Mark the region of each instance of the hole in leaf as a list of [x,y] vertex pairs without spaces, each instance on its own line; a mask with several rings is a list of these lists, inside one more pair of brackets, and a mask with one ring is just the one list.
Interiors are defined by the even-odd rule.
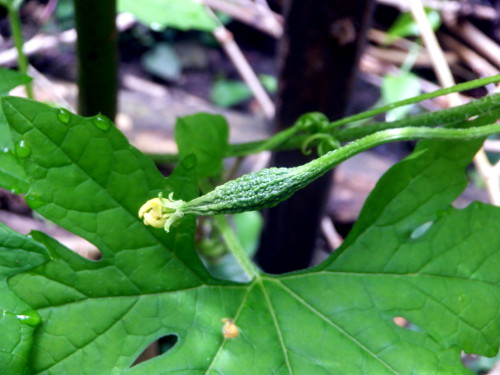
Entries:
[[175,345],[178,341],[178,337],[179,336],[171,334],[173,335],[167,335],[159,339],[159,343],[160,351],[161,354],[165,353],[174,347]]
[[135,366],[141,363],[151,359],[155,357],[165,353],[173,348],[178,341],[178,336],[173,334],[167,335],[156,340],[147,346],[144,350],[137,358],[134,362],[131,367]]
[[98,248],[88,241],[80,237],[68,232],[64,232],[64,234],[58,237],[54,237],[57,239],[64,245],[81,256],[89,260],[97,261],[101,259],[102,255]]

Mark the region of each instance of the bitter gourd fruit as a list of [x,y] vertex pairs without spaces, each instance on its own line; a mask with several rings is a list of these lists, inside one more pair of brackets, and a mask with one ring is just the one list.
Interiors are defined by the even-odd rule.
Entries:
[[167,199],[161,195],[146,202],[139,210],[139,217],[148,225],[159,228],[163,227],[168,232],[172,224],[186,214],[205,215],[233,214],[248,211],[252,211],[274,206],[287,199],[293,194],[321,176],[336,165],[356,154],[378,145],[393,141],[423,139],[448,140],[467,140],[484,137],[500,132],[500,124],[494,124],[464,129],[453,129],[410,127],[383,130],[369,135],[349,143],[342,147],[329,152],[303,165],[292,168],[270,168],[244,175],[217,187],[208,193],[187,202],[180,200],[175,200],[172,192]]

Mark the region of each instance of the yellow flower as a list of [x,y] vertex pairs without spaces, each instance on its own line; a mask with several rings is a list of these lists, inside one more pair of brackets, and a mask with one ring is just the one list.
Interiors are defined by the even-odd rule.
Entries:
[[182,208],[185,202],[181,200],[173,200],[173,193],[170,193],[169,198],[163,198],[161,194],[156,198],[151,199],[144,203],[139,210],[139,218],[143,219],[144,224],[157,228],[163,228],[168,233],[172,224],[184,215]]

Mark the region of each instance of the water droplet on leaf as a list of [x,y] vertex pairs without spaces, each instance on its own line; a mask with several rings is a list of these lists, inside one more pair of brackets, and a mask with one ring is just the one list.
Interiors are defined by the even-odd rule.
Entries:
[[421,225],[414,229],[410,236],[411,239],[417,239],[421,237],[430,229],[434,222],[432,220]]
[[57,112],[57,116],[59,120],[60,121],[65,124],[68,124],[70,121],[71,117],[71,113],[67,110],[63,108],[59,108]]
[[34,327],[40,324],[41,320],[40,316],[39,315],[35,310],[30,310],[26,312],[25,313],[16,315],[17,319],[23,324],[30,325],[28,326]]
[[156,22],[152,22],[151,24],[150,22],[150,27],[153,31],[157,31],[157,32],[162,30],[162,25],[160,23]]
[[197,164],[197,159],[195,155],[194,154],[190,154],[183,159],[181,163],[183,167],[187,170],[190,170],[196,167],[198,163]]
[[20,158],[27,158],[31,153],[31,149],[29,145],[23,140],[20,141],[20,142],[15,145],[15,154]]
[[26,202],[30,208],[35,209],[39,208],[40,207],[46,203],[39,198],[31,195],[32,196],[26,196],[25,199]]
[[109,130],[112,124],[111,121],[105,116],[100,114],[95,116],[94,116],[92,120],[93,124],[98,128],[105,131]]

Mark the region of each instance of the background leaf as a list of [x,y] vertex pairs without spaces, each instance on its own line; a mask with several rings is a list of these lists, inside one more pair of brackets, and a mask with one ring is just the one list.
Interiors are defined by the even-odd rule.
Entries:
[[[223,282],[210,278],[194,252],[194,219],[188,217],[169,233],[143,226],[135,214],[140,204],[160,191],[188,199],[196,195],[196,176],[193,157],[184,159],[171,177],[165,181],[150,161],[130,146],[114,126],[102,131],[92,120],[74,116],[66,123],[59,122],[56,109],[23,99],[7,98],[3,103],[16,142],[25,141],[32,151],[22,160],[31,184],[29,195],[39,197],[35,209],[51,220],[87,238],[100,247],[104,257],[98,262],[84,260],[45,235],[34,236],[52,254],[49,262],[9,280],[10,289],[41,315],[43,323],[35,333],[32,364],[34,374],[70,373],[77,367],[81,374],[313,374],[468,374],[460,361],[460,350],[493,356],[499,348],[500,308],[499,276],[500,209],[477,203],[461,211],[449,207],[466,183],[464,172],[480,142],[422,142],[413,154],[387,172],[368,199],[360,219],[342,247],[328,261],[313,269],[279,276],[261,275],[248,285]],[[130,368],[136,356],[153,340],[166,335],[177,335],[177,342],[167,353]],[[233,318],[241,333],[237,339],[224,339],[221,333],[222,318]],[[419,328],[411,331],[393,324],[394,316],[403,316]]]
[[217,26],[216,22],[209,15],[202,4],[192,0],[148,0],[139,2],[134,0],[119,0],[118,5],[120,11],[132,13],[139,21],[149,26],[154,30],[158,31],[167,27],[171,27],[183,30],[188,30],[193,29],[203,31],[213,31]]
[[34,330],[40,321],[38,314],[29,306],[21,300],[8,288],[7,280],[10,276],[27,271],[43,263],[48,260],[48,255],[44,247],[29,237],[20,235],[4,225],[0,222],[0,331],[2,335],[0,342],[0,373],[7,375],[20,375],[29,374],[30,355]]
[[253,257],[257,249],[258,244],[261,232],[263,225],[263,220],[262,216],[259,212],[253,211],[241,213],[239,214],[233,215],[233,219],[235,228],[235,232],[239,239],[243,247],[249,256],[249,257]]
[[[6,189],[10,190],[19,194],[26,192],[28,187],[25,174],[14,154],[14,146],[12,142],[9,128],[1,107],[0,108],[0,187]],[[6,94],[15,87],[31,82],[31,77],[17,71],[3,68],[0,68],[0,95]]]
[[233,106],[241,103],[251,98],[252,97],[252,93],[248,87],[244,82],[232,80],[218,79],[214,84],[210,94],[211,101],[215,104],[221,107],[225,108]]
[[[388,31],[388,39],[387,43],[390,43],[396,39],[400,38],[404,38],[410,36],[420,36],[420,31],[410,12],[405,12],[400,14]],[[430,8],[425,8],[425,12],[431,26],[434,31],[438,30],[441,24],[441,17],[438,11],[434,10]]]
[[13,9],[14,11],[18,11],[19,8],[22,2],[22,0],[0,0],[0,5],[9,8]]
[[150,73],[169,81],[175,81],[180,78],[182,71],[182,67],[178,57],[173,47],[167,43],[159,43],[152,47],[154,48],[143,55],[141,62],[145,69]]
[[198,162],[197,171],[198,177],[201,178],[218,175],[222,171],[223,165],[223,160],[227,153],[228,149],[228,140],[229,134],[227,122],[223,116],[204,113],[200,113],[194,115],[186,116],[179,118],[176,123],[175,132],[176,141],[178,145],[180,159],[190,154],[195,154]]
[[[212,102],[218,106],[225,108],[232,107],[252,98],[253,94],[248,86],[245,82],[236,80],[221,79],[217,79],[214,84],[210,93],[210,98]],[[262,74],[258,76],[260,81],[268,92],[273,93],[277,91],[277,81],[275,77]]]
[[[389,74],[385,76],[382,81],[381,92],[382,99],[384,103],[391,103],[413,97],[419,95],[421,91],[419,78],[414,74],[407,72],[402,72],[397,76]],[[405,118],[415,105],[411,106],[406,106],[393,109],[386,113],[386,121],[396,121]]]
[[4,68],[0,68],[0,95],[5,95],[9,93],[12,89],[18,86],[26,84],[32,81],[32,78],[27,75],[17,71],[9,69]]

